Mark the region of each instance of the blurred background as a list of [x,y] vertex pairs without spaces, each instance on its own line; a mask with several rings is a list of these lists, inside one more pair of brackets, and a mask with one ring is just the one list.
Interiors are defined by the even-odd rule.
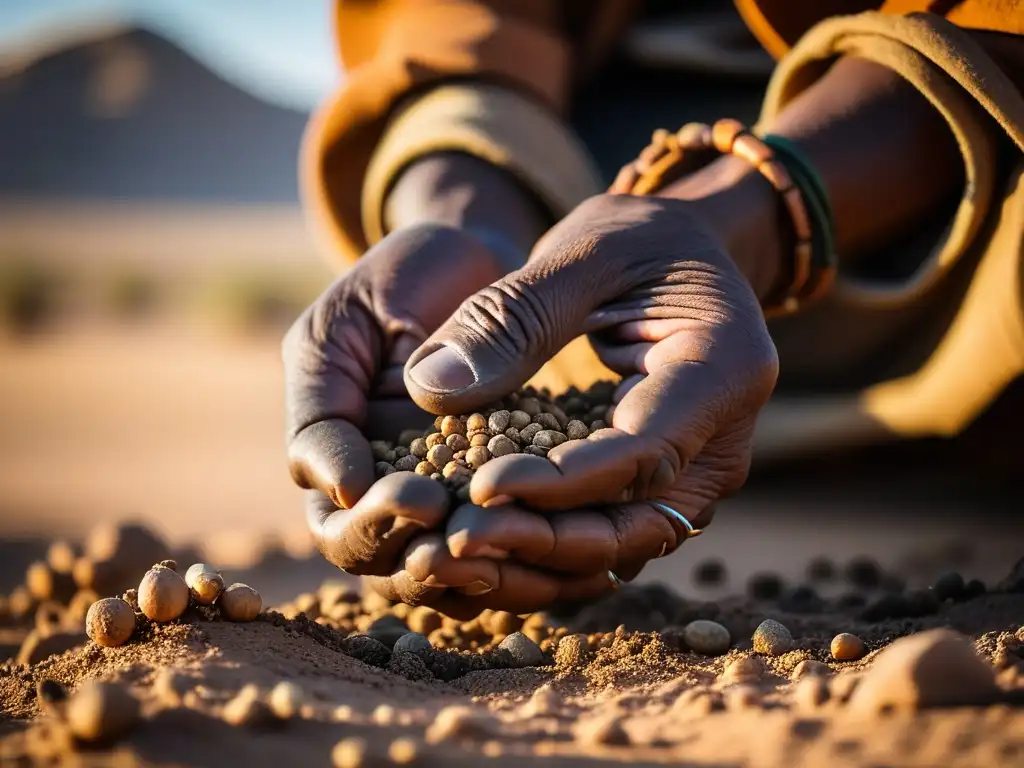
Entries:
[[[54,536],[78,538],[97,522],[138,518],[177,544],[201,543],[223,561],[245,563],[274,546],[321,575],[332,571],[312,555],[299,499],[285,468],[279,342],[282,332],[331,277],[305,230],[297,196],[296,157],[308,112],[343,79],[334,57],[329,0],[4,0],[0,5],[0,536],[9,564],[36,550],[28,542]],[[772,569],[799,580],[805,561],[819,552],[843,560],[866,551],[924,581],[950,563],[971,575],[994,580],[1021,552],[1020,478],[1012,493],[969,440],[966,447],[931,444],[900,453],[834,457],[757,477],[739,498],[723,503],[714,527],[683,554],[654,563],[643,575],[688,590],[693,564],[706,556],[727,559],[733,588],[754,571]],[[714,91],[695,77],[693,94]]]

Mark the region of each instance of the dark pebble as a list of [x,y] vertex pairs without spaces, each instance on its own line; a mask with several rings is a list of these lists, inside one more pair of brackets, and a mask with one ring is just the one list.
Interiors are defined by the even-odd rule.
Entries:
[[872,590],[878,587],[882,578],[881,569],[873,559],[866,557],[856,557],[847,564],[844,575],[847,581],[854,586],[866,590]]
[[816,557],[809,562],[806,568],[806,578],[810,581],[816,583],[825,583],[835,581],[837,574],[837,570],[835,565],[830,559],[823,557]]
[[764,601],[775,600],[781,595],[784,588],[784,583],[779,575],[771,573],[754,574],[747,583],[747,590],[750,597],[759,601]]
[[983,581],[976,579],[971,579],[965,584],[961,599],[966,600],[981,596],[987,592],[987,587]]
[[373,638],[363,635],[357,635],[344,639],[340,644],[343,652],[371,666],[386,668],[390,662],[391,652],[383,643]]
[[918,617],[930,615],[937,613],[941,606],[941,602],[931,589],[924,590],[916,590],[906,593],[905,597],[907,602],[908,609],[907,616],[912,617]]
[[787,592],[779,601],[779,607],[787,611],[795,613],[814,613],[822,611],[825,606],[825,602],[811,586],[801,585]]
[[942,574],[936,579],[931,588],[936,598],[940,601],[959,599],[963,593],[965,586],[963,577],[957,571],[950,571]]
[[715,559],[709,559],[698,563],[693,572],[693,579],[696,584],[703,586],[709,586],[723,584],[726,580],[727,574],[725,565],[721,560]]
[[866,600],[862,594],[858,593],[845,593],[836,600],[836,607],[841,610],[846,610],[854,608],[861,608],[865,606]]
[[886,594],[868,604],[860,614],[862,620],[870,622],[879,622],[887,619],[904,617],[908,615],[909,607],[908,601],[903,595],[895,594]]

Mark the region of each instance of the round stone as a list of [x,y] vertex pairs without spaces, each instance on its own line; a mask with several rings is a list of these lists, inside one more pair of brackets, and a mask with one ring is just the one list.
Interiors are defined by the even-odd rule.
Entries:
[[426,636],[417,632],[410,632],[403,635],[394,643],[393,653],[423,653],[431,650],[432,646]]
[[965,585],[964,578],[957,572],[952,571],[941,574],[932,585],[932,590],[936,598],[940,601],[960,599],[964,593]]
[[499,434],[492,438],[487,442],[486,447],[490,454],[495,458],[517,452],[517,446],[510,438],[503,434]]
[[508,652],[513,659],[517,667],[532,667],[545,665],[547,661],[539,646],[532,640],[521,632],[514,632],[506,637],[498,646]]
[[691,650],[709,656],[717,656],[727,652],[731,644],[731,637],[727,628],[719,623],[708,620],[695,620],[686,625],[683,630],[683,639],[687,647]]
[[466,460],[469,465],[475,469],[478,469],[491,459],[491,452],[485,447],[476,446],[469,449],[466,454]]
[[794,648],[794,639],[787,627],[775,620],[767,619],[760,624],[755,631],[752,638],[754,652],[770,656],[778,656],[788,652]]
[[833,658],[839,661],[850,661],[860,659],[865,654],[865,647],[864,643],[858,636],[848,633],[840,633],[834,637],[830,644],[830,648]]

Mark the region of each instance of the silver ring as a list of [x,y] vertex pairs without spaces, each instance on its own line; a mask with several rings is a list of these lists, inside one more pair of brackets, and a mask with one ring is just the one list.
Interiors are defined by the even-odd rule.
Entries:
[[665,515],[670,521],[674,520],[682,524],[686,528],[688,533],[693,533],[695,529],[688,519],[679,512],[675,510],[663,503],[655,501],[650,501],[649,503]]
[[621,580],[613,571],[609,570],[607,572],[607,576],[611,584],[613,590],[618,590],[621,586]]

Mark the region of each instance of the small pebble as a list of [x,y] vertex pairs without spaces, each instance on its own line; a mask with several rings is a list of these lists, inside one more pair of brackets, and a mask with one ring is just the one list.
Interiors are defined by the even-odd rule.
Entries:
[[[446,443],[432,447],[428,452],[425,463],[432,467],[431,474],[438,468],[443,467],[453,459],[454,451]],[[419,465],[416,471],[420,472]]]
[[438,445],[446,444],[446,438],[447,436],[439,432],[428,435],[425,439],[428,451]]
[[708,620],[696,620],[687,624],[683,630],[683,639],[687,647],[695,652],[710,656],[718,656],[727,652],[731,644],[731,637],[727,628],[719,623]]
[[375,464],[375,477],[379,479],[384,477],[396,471],[395,466],[390,463],[384,461],[380,461]]
[[855,635],[848,633],[840,633],[833,638],[830,645],[831,656],[838,661],[851,661],[861,659],[865,653],[865,646],[863,641]]
[[493,433],[497,435],[503,433],[509,428],[511,420],[511,413],[507,410],[499,410],[491,413],[487,421],[487,428]]
[[565,442],[566,438],[561,432],[550,430],[541,430],[534,435],[533,444],[543,448],[553,448]]
[[221,714],[222,719],[229,724],[238,727],[246,726],[255,727],[266,725],[273,721],[275,717],[267,703],[263,700],[259,687],[254,684],[247,684],[223,707]]
[[792,650],[794,646],[794,640],[789,630],[782,624],[774,620],[766,619],[756,629],[752,638],[753,648],[756,653],[771,656],[779,656]]
[[822,662],[811,659],[805,659],[795,666],[791,675],[791,680],[798,680],[810,676],[828,677],[832,671],[828,665]]
[[487,443],[486,448],[491,455],[496,458],[518,452],[517,444],[504,434],[499,434],[492,438]]
[[397,460],[396,461],[394,466],[397,471],[415,471],[420,462],[419,458],[411,454],[410,455]]
[[341,740],[332,749],[331,757],[334,768],[364,768],[367,764],[368,746],[364,739],[356,737],[350,737]]
[[196,563],[189,567],[185,575],[185,581],[190,591],[192,597],[199,605],[210,605],[219,597],[225,586],[223,578],[219,572],[211,565],[204,563]]
[[510,427],[520,431],[532,423],[532,416],[524,411],[519,409],[511,411],[510,415],[509,426]]
[[935,596],[939,601],[954,600],[960,599],[965,589],[965,583],[963,578],[958,572],[950,571],[939,576],[932,585],[931,589]]
[[521,444],[527,445],[532,444],[536,435],[542,430],[542,426],[532,423],[519,430]]
[[395,641],[393,649],[393,653],[412,653],[416,654],[429,651],[433,648],[426,636],[417,632],[407,632]]
[[589,655],[589,645],[586,635],[580,634],[562,636],[557,646],[554,658],[556,666],[567,668],[576,668],[582,666],[586,661]]
[[453,434],[447,438],[446,443],[447,447],[456,455],[467,450],[470,446],[470,441],[466,436],[458,434]]
[[69,699],[64,710],[64,717],[70,731],[76,739],[89,743],[106,743],[114,740],[132,728],[140,718],[139,702],[120,684],[87,679]]
[[410,455],[416,459],[421,460],[426,458],[429,447],[425,438],[418,437],[409,444]]
[[576,420],[572,420],[567,423],[565,434],[568,440],[580,440],[585,439],[589,436],[590,432],[587,426],[582,421]]
[[487,432],[485,432],[475,434],[470,438],[469,443],[470,447],[486,447],[492,439]]
[[477,413],[473,413],[466,419],[466,428],[468,432],[473,432],[486,430],[488,427],[488,420],[483,414]]
[[858,557],[851,560],[847,565],[844,572],[846,580],[854,586],[864,590],[877,589],[882,579],[882,572],[879,566],[873,559],[866,557]]
[[560,432],[561,426],[558,420],[554,415],[547,413],[541,413],[533,418],[533,423],[538,424],[542,427],[542,431],[551,431]]
[[544,458],[548,453],[548,448],[535,445],[527,445],[523,450],[524,453]]
[[746,655],[737,658],[729,662],[724,669],[722,675],[725,680],[734,682],[754,680],[758,679],[764,674],[764,664],[758,657],[754,656]]
[[976,579],[970,579],[965,585],[961,599],[964,600],[968,600],[986,594],[987,588],[983,581]]
[[546,665],[547,661],[539,646],[532,640],[521,632],[515,632],[507,636],[498,646],[509,653],[515,662],[517,667],[533,667]]
[[135,628],[135,614],[131,607],[125,601],[118,598],[105,598],[96,602],[89,608],[85,622],[87,635],[94,642],[103,647],[116,647],[125,643],[131,636]]
[[415,472],[420,475],[429,477],[436,473],[436,469],[434,465],[428,461],[420,461],[415,468]]
[[386,441],[370,441],[371,452],[375,460],[378,461],[388,462],[394,458],[391,447]]
[[541,408],[540,403],[536,397],[522,397],[518,404],[519,410],[529,415],[531,419],[541,413]]
[[369,665],[384,668],[388,665],[391,656],[391,652],[386,645],[375,639],[364,635],[355,635],[345,639],[341,643],[341,648],[343,652]]

